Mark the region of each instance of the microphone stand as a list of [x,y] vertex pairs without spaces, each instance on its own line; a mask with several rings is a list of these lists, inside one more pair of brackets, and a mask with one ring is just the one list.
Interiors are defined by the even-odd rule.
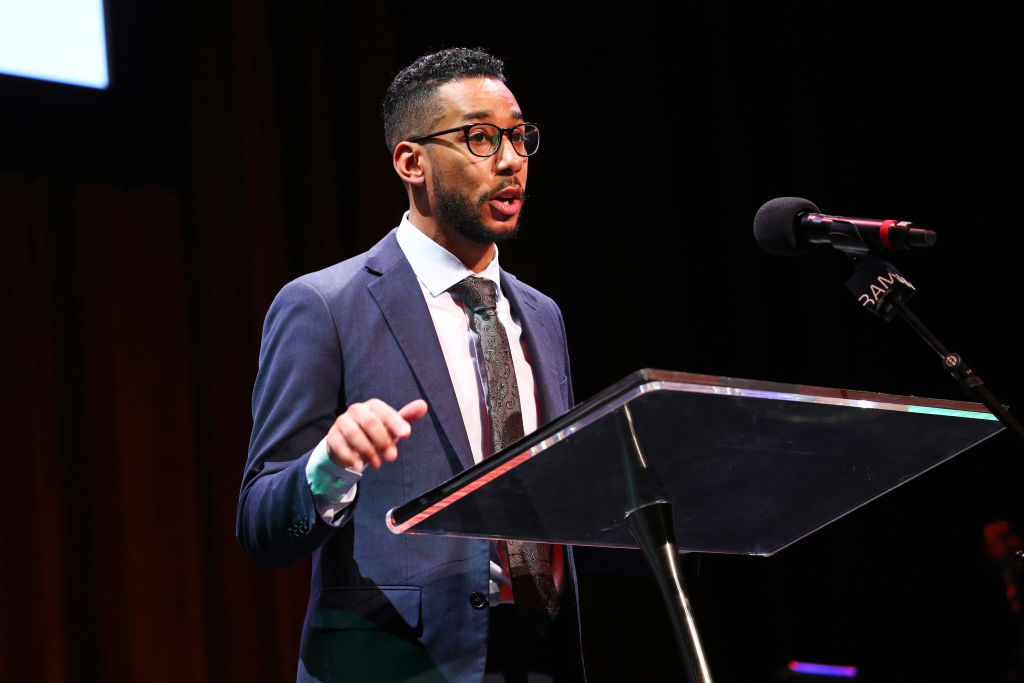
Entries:
[[940,341],[905,304],[917,289],[890,264],[861,249],[841,248],[848,256],[855,269],[853,276],[846,282],[847,286],[864,308],[888,321],[897,316],[904,320],[928,345],[940,358],[944,367],[957,381],[964,392],[980,400],[1017,440],[1024,447],[1024,428],[993,395],[979,376],[975,374],[960,355],[947,349]]

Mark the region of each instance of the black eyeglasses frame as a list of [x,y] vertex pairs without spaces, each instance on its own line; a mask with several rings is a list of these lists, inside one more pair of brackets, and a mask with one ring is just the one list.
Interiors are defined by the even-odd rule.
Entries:
[[[426,135],[408,139],[407,142],[420,143],[439,136],[459,131],[463,131],[463,140],[472,155],[482,158],[492,157],[501,148],[501,136],[505,137],[517,155],[525,158],[534,155],[539,149],[539,140],[533,152],[521,154],[509,136],[512,131],[527,126],[533,126],[539,138],[539,125],[532,123],[524,122],[508,128],[504,128],[488,122],[476,122],[432,133]],[[479,125],[487,125],[499,130],[498,141],[493,151],[485,155],[476,153],[469,144],[469,130]]]

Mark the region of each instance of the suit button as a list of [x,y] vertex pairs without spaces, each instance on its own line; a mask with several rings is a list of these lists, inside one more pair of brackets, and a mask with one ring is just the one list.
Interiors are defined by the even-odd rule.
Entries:
[[309,519],[301,518],[293,521],[287,529],[287,535],[292,538],[300,538],[308,532],[310,528]]
[[489,603],[485,595],[481,592],[475,591],[469,597],[469,601],[473,609],[480,610],[487,608]]

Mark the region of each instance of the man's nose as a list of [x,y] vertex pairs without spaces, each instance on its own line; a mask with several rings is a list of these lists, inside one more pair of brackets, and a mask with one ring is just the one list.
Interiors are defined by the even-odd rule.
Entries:
[[523,164],[524,158],[517,153],[508,137],[508,133],[503,133],[499,141],[499,149],[495,152],[496,160],[496,170],[500,173],[513,174],[518,172],[521,168]]

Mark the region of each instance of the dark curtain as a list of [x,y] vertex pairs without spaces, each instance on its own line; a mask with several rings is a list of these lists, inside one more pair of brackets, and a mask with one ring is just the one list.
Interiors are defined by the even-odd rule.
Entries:
[[[480,21],[460,4],[227,2],[108,3],[113,86],[103,93],[0,76],[0,219],[3,235],[5,477],[0,501],[6,526],[0,574],[5,591],[0,648],[0,680],[275,681],[293,678],[308,586],[308,561],[282,571],[263,570],[246,559],[233,537],[235,507],[251,420],[248,409],[264,312],[288,279],[357,254],[398,223],[405,201],[384,147],[377,106],[390,77],[417,54],[451,45],[485,46],[507,60],[510,83],[528,117],[541,121],[544,142],[532,168],[522,237],[501,250],[503,265],[561,302],[569,332],[578,399],[586,398],[638,367],[649,367],[945,398],[962,397],[932,355],[907,329],[866,317],[843,290],[844,260],[832,252],[794,261],[767,256],[751,240],[751,217],[762,202],[779,195],[805,195],[829,213],[910,219],[940,232],[935,250],[892,257],[920,289],[914,308],[980,372],[1004,403],[1020,403],[1017,254],[1024,240],[1013,216],[1021,141],[1012,90],[1016,87],[1011,21],[978,5],[955,17],[907,8],[826,8],[795,2],[757,10],[726,3],[665,7],[491,8]],[[985,556],[981,526],[995,518],[1021,525],[1021,450],[1004,434],[772,558],[706,557],[686,564],[698,618],[719,680],[769,680],[792,658],[860,665],[866,680],[1000,680],[1021,641],[996,568]],[[597,551],[581,578],[585,644],[593,680],[674,679],[679,672],[656,589],[634,553]]]

